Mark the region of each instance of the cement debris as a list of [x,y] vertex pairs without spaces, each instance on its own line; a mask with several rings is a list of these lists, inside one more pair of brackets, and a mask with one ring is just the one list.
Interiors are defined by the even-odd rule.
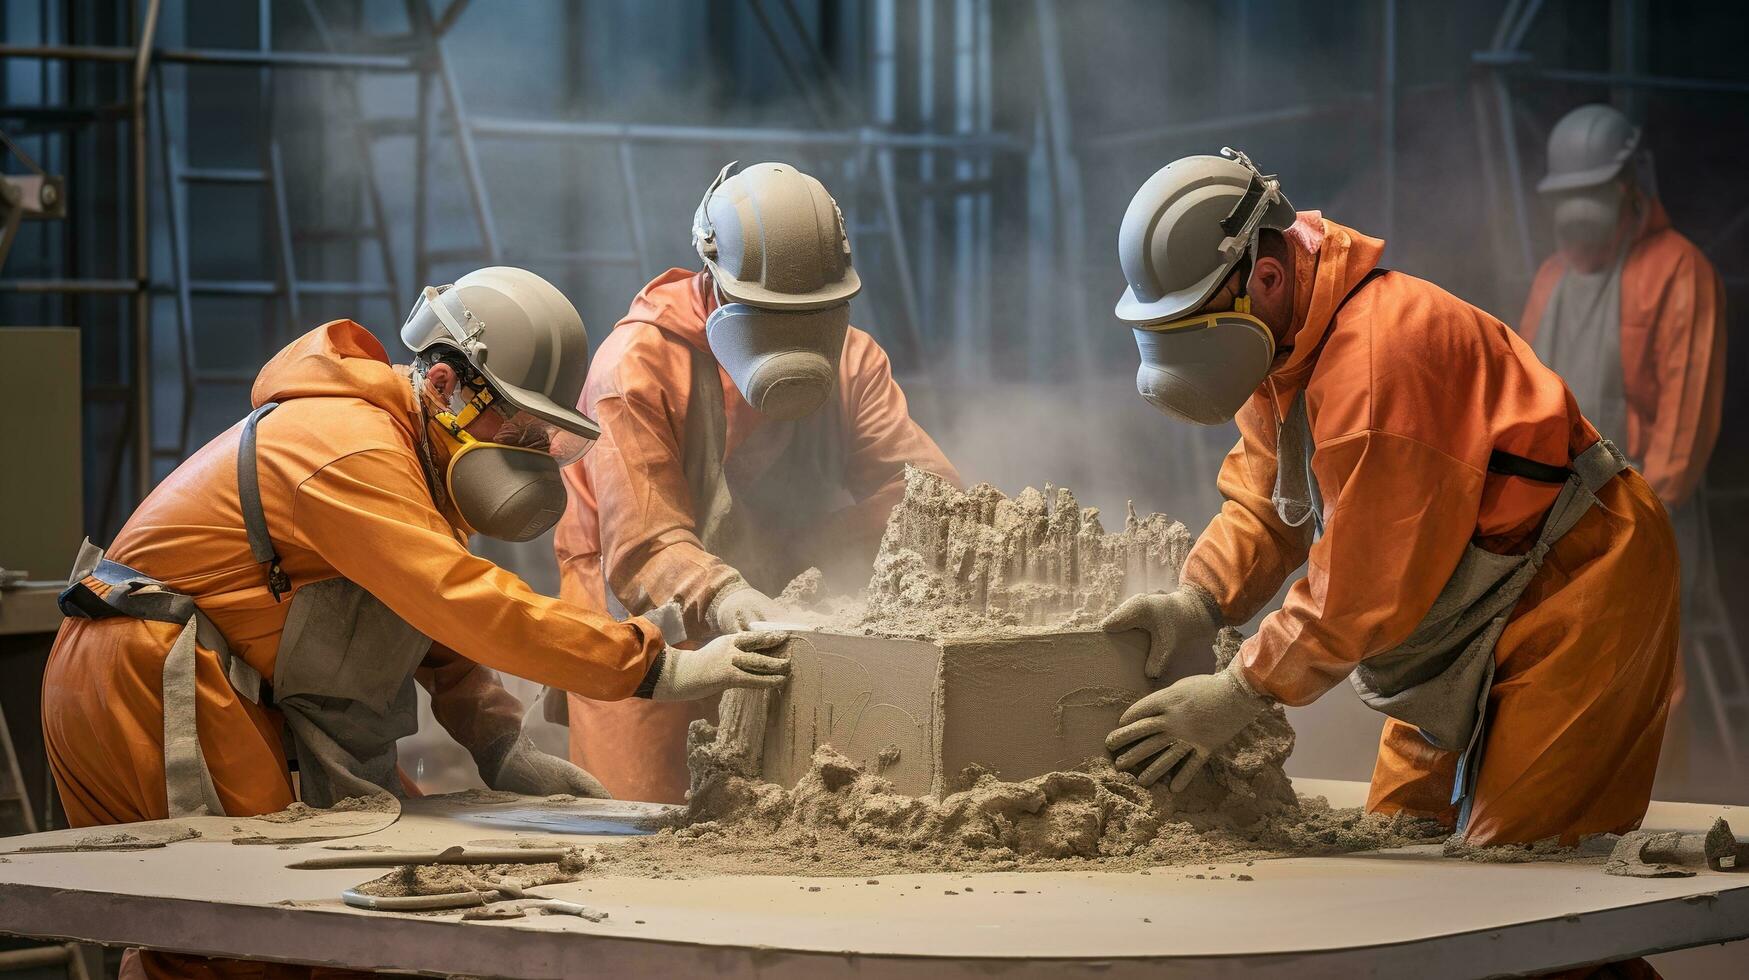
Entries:
[[129,851],[162,848],[171,844],[200,838],[202,833],[191,827],[173,826],[143,837],[126,831],[116,831],[88,834],[67,844],[39,845],[20,848],[7,853],[22,854],[112,851]]
[[791,790],[732,774],[711,783],[710,794],[693,802],[679,824],[650,836],[599,847],[591,875],[681,877],[735,874],[866,875],[914,871],[1121,870],[1267,857],[1333,854],[1440,841],[1449,831],[1433,821],[1368,815],[1357,809],[1333,809],[1321,798],[1299,799],[1294,806],[1236,816],[1243,810],[1190,811],[1165,791],[1145,789],[1104,759],[1092,759],[1078,771],[1053,773],[1021,782],[1003,782],[984,774],[965,789],[940,799],[899,795],[879,776],[868,774],[826,746],[820,749],[808,774]]
[[1739,870],[1740,859],[1749,858],[1749,846],[1740,845],[1727,822],[1721,817],[1716,819],[1708,831],[1703,833],[1633,831],[1620,837],[1609,854],[1604,870],[1611,875],[1648,878],[1691,877],[1703,870]]
[[1487,864],[1507,864],[1552,862],[1575,863],[1602,863],[1614,839],[1613,835],[1595,835],[1585,838],[1577,845],[1563,845],[1557,836],[1527,844],[1474,845],[1467,842],[1457,835],[1453,835],[1442,844],[1443,857]]
[[387,793],[369,796],[350,797],[339,800],[330,808],[314,808],[300,802],[295,802],[283,810],[257,816],[252,819],[275,824],[289,824],[303,822],[328,813],[347,812],[390,813],[399,811],[400,803]]
[[[889,519],[860,612],[842,610],[831,625],[869,634],[937,638],[966,634],[1090,627],[1129,594],[1173,588],[1192,537],[1182,524],[1157,513],[1142,519],[1130,507],[1122,532],[1106,533],[1096,508],[1083,508],[1065,488],[1025,489],[1012,500],[987,483],[962,491],[935,474],[910,467],[902,499]],[[798,599],[807,595],[810,585],[791,583]]]
[[373,897],[402,897],[444,895],[470,892],[495,893],[521,899],[526,889],[547,885],[574,881],[595,862],[594,856],[584,851],[573,849],[559,862],[536,864],[458,865],[404,865],[380,877],[357,886],[356,892]]

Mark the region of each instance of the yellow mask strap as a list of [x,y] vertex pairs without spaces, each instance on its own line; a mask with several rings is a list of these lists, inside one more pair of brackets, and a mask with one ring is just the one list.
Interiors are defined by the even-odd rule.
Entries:
[[1251,299],[1248,295],[1243,295],[1235,298],[1234,303],[1233,312],[1241,314],[1250,315],[1252,306]]
[[458,414],[445,411],[436,413],[435,419],[447,429],[453,437],[465,445],[477,441],[464,430],[482,415],[493,402],[495,397],[489,388],[474,389],[474,395]]

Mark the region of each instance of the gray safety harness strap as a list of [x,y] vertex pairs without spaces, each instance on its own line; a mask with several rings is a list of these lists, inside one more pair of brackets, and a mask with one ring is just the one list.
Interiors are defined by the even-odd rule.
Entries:
[[[174,624],[182,628],[165,657],[161,682],[166,795],[169,817],[224,814],[199,743],[197,710],[198,696],[198,650],[203,647],[215,653],[238,695],[256,704],[261,702],[263,679],[242,657],[234,656],[224,636],[189,596],[169,588],[161,581],[105,557],[103,549],[85,539],[58,604],[65,616],[100,620],[117,616]],[[256,465],[255,431],[258,420],[277,406],[270,402],[253,411],[244,421],[240,440],[238,466],[239,493],[251,552],[256,560],[268,565],[269,588],[278,602],[291,585],[267,534]],[[108,587],[102,595],[85,583],[89,578]]]
[[256,562],[267,565],[268,588],[277,603],[292,589],[289,577],[282,569],[279,557],[269,535],[259,487],[258,462],[256,447],[256,427],[259,420],[277,407],[277,403],[269,402],[254,409],[244,420],[237,459],[238,475],[238,490],[247,537],[252,556]]

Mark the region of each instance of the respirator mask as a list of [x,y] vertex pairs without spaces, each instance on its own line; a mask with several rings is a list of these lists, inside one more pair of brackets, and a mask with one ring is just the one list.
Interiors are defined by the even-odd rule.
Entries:
[[[448,410],[429,412],[424,445],[428,466],[435,467],[429,440],[443,440],[450,448],[448,463],[441,475],[441,485],[469,533],[515,542],[531,540],[557,524],[567,505],[567,492],[561,477],[561,468],[584,457],[594,441],[520,411],[500,400],[479,378],[460,384]],[[487,412],[496,415],[502,422],[490,440],[477,438],[466,429]],[[415,393],[423,388],[424,372],[414,371]]]
[[[568,498],[559,470],[584,456],[593,442],[515,410],[507,418],[487,386],[460,388],[469,396],[460,409],[435,413],[428,428],[434,434],[449,441],[452,449],[443,478],[444,489],[469,532],[514,542],[531,540],[555,525],[564,513]],[[466,428],[487,411],[498,413],[504,422],[491,440],[476,438]]]
[[708,318],[705,326],[708,346],[747,402],[764,416],[779,421],[793,421],[813,413],[825,402],[835,387],[844,342],[849,323],[849,303],[843,303],[816,310],[773,310],[740,303],[720,305]]
[[1207,314],[1133,329],[1141,359],[1136,378],[1137,393],[1161,411],[1197,425],[1221,425],[1231,420],[1266,377],[1275,357],[1275,339],[1266,324],[1251,314],[1249,297],[1239,297],[1233,311]]
[[1625,190],[1619,182],[1612,181],[1604,185],[1563,193],[1553,206],[1554,229],[1558,245],[1562,251],[1577,255],[1597,252],[1608,246],[1617,230],[1625,201]]

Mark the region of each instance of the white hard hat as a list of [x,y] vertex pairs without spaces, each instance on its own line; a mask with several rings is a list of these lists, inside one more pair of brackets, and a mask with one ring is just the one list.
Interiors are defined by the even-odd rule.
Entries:
[[1115,307],[1116,317],[1132,324],[1162,323],[1189,315],[1209,299],[1252,246],[1259,228],[1288,229],[1295,221],[1296,213],[1273,177],[1260,174],[1242,152],[1226,151],[1232,156],[1195,155],[1172,162],[1152,175],[1135,194],[1125,213],[1118,238],[1119,259],[1128,285]]
[[735,302],[768,309],[818,309],[847,302],[861,290],[840,210],[820,181],[784,163],[759,163],[730,176],[734,163],[725,166],[707,190],[694,216],[693,244],[721,291]]
[[448,286],[426,287],[401,329],[402,342],[417,355],[435,347],[453,347],[486,379],[496,394],[516,408],[568,432],[593,440],[599,437],[599,426],[576,410],[589,364],[589,341],[579,312],[555,286],[528,270],[497,265],[469,273]]
[[1615,180],[1640,147],[1641,131],[1624,115],[1608,104],[1588,104],[1570,111],[1558,121],[1551,131],[1548,143],[1548,172],[1536,187],[1540,193],[1555,193],[1597,186]]

